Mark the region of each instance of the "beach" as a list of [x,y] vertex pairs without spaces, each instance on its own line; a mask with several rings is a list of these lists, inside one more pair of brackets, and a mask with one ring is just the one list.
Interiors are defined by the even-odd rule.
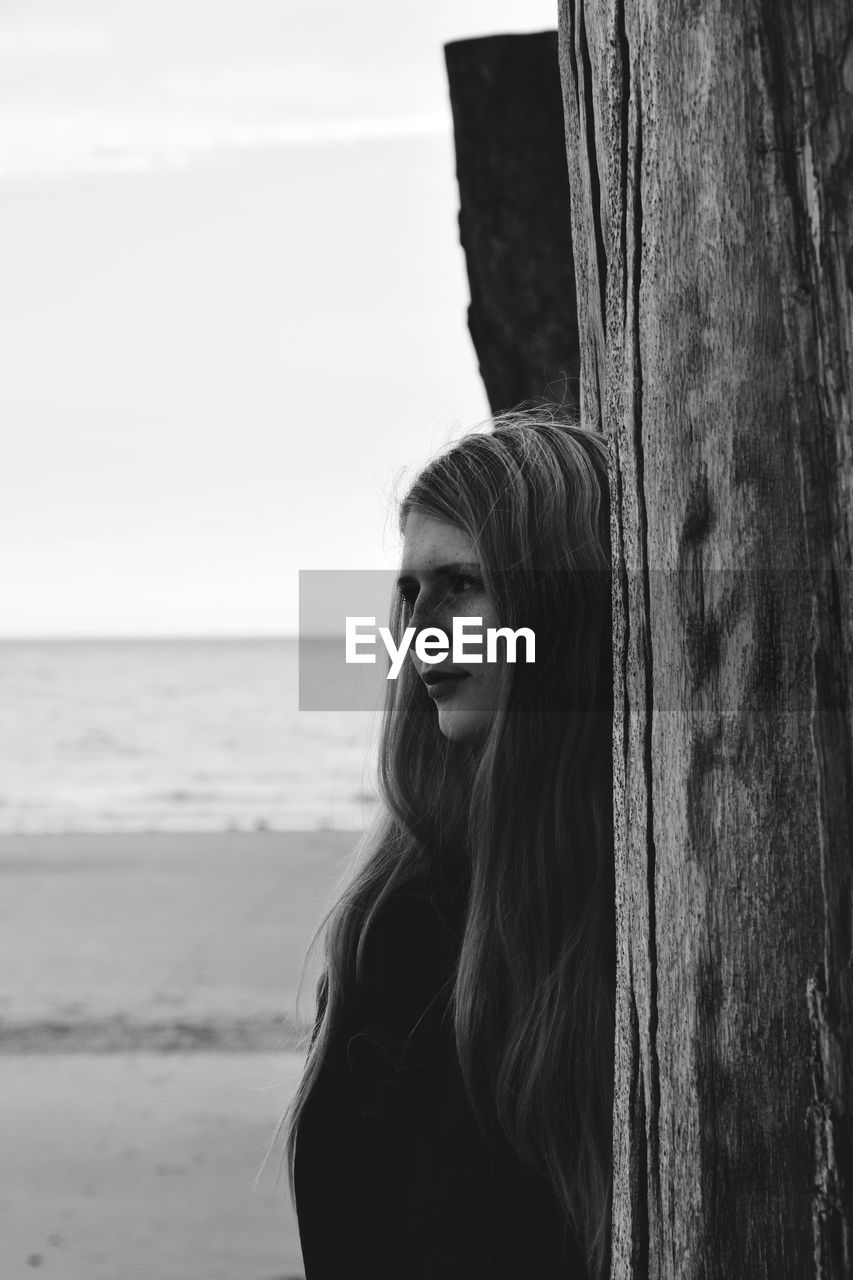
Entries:
[[5,1097],[0,1132],[0,1274],[6,1280],[41,1274],[63,1280],[286,1280],[303,1275],[297,1234],[278,1147],[261,1170],[277,1121],[288,1103],[302,1063],[305,1029],[312,1019],[315,970],[309,969],[300,1002],[297,997],[305,951],[357,837],[343,830],[302,833],[14,836],[0,837],[0,1086]]

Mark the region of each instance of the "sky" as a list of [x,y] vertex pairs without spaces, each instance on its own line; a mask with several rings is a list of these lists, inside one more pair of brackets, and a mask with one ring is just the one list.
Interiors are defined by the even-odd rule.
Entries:
[[0,20],[0,334],[4,368],[0,382],[0,637],[295,634],[299,569],[389,569],[400,554],[392,507],[395,494],[437,448],[489,414],[466,324],[468,289],[457,227],[458,199],[442,45],[453,38],[556,27],[557,0],[363,0],[16,0],[4,0]]

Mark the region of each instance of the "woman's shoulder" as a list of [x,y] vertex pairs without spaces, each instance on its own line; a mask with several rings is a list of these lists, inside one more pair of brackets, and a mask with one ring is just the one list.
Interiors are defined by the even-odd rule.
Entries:
[[395,960],[403,966],[407,976],[412,963],[416,961],[418,969],[433,973],[456,965],[464,932],[467,903],[467,888],[462,876],[427,867],[391,890],[379,904],[369,923],[364,940],[364,960],[378,962],[384,971]]
[[[403,1050],[417,1033],[418,1045],[437,1051],[454,985],[464,921],[464,902],[457,886],[417,874],[396,886],[382,898],[369,915],[342,1001],[336,1001],[334,1021],[330,1026],[325,1055],[330,1062],[346,1060],[350,1039],[363,1036]],[[325,1015],[325,978],[320,979],[317,1028]]]
[[461,885],[441,884],[422,877],[393,890],[377,909],[366,930],[357,987],[374,985],[387,990],[404,990],[417,998],[419,993],[442,983],[455,974],[464,928],[465,895]]

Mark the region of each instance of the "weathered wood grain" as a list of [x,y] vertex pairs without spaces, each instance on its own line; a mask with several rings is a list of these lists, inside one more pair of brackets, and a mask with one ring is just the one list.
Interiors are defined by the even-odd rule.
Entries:
[[616,707],[615,746],[619,976],[615,1125],[614,1277],[821,1277],[850,1280],[853,1218],[853,581],[853,252],[853,22],[848,3],[676,3],[671,0],[561,0],[560,39],[581,341],[582,415],[607,430],[612,452]]

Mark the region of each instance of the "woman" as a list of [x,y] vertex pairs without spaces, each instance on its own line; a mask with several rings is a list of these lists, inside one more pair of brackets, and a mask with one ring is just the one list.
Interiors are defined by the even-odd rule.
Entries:
[[609,1253],[614,991],[614,914],[611,789],[611,664],[607,458],[604,439],[538,411],[503,416],[489,433],[472,433],[427,465],[402,502],[403,560],[390,627],[397,644],[406,628],[437,627],[450,637],[454,618],[480,618],[483,626],[529,627],[535,634],[535,662],[526,662],[522,640],[514,662],[425,661],[411,648],[397,680],[389,680],[380,751],[381,818],[367,838],[353,879],[325,923],[325,964],[314,1040],[289,1119],[288,1146],[307,1280],[350,1277],[459,1280],[585,1280],[606,1275]]

